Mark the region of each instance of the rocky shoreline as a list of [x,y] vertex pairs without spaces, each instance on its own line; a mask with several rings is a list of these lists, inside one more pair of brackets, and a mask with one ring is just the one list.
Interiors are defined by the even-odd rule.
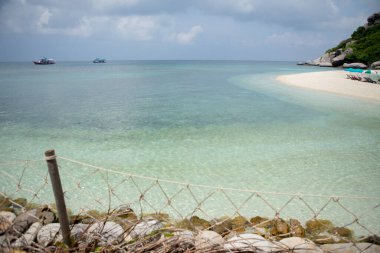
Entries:
[[368,17],[367,22],[364,26],[359,27],[351,36],[351,37],[339,43],[339,45],[334,48],[327,50],[325,54],[316,59],[303,62],[298,62],[297,65],[328,67],[358,68],[363,69],[380,69],[380,60],[378,57],[378,51],[371,53],[376,56],[375,60],[370,60],[370,62],[366,62],[363,58],[361,61],[354,61],[358,60],[357,57],[353,57],[355,50],[355,45],[359,43],[364,44],[358,47],[362,49],[363,46],[368,47],[373,47],[372,43],[366,39],[365,42],[361,41],[366,34],[366,31],[372,30],[373,34],[375,30],[379,30],[380,24],[380,11]]
[[256,216],[249,219],[243,216],[223,217],[217,219],[207,220],[194,216],[179,220],[173,220],[165,213],[149,214],[138,217],[134,211],[127,206],[104,212],[93,210],[78,214],[73,214],[69,211],[72,245],[69,247],[62,242],[59,220],[54,206],[33,204],[22,198],[14,199],[0,196],[0,252],[149,252],[288,252],[292,251],[300,253],[307,252],[347,252],[354,253],[359,252],[380,253],[380,241],[378,236],[374,235],[359,238],[355,236],[353,231],[345,227],[336,227],[330,220],[316,219],[309,220],[303,225],[296,219],[283,220],[279,217],[272,219]]

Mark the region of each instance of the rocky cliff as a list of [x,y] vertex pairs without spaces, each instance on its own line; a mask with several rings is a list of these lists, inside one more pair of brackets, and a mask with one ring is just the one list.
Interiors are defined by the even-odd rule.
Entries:
[[297,64],[302,65],[307,65],[325,67],[343,67],[366,68],[369,66],[374,69],[380,69],[380,11],[368,17],[367,22],[364,26],[358,27],[356,31],[352,34],[350,38],[344,40],[335,47],[328,50],[320,57],[314,60],[313,60]]

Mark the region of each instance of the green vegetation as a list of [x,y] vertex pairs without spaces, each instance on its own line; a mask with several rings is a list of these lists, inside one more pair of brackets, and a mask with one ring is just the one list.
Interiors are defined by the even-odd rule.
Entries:
[[352,54],[347,56],[347,60],[350,62],[361,62],[369,64],[380,59],[380,48],[379,44],[380,40],[380,25],[377,25],[364,30],[364,27],[360,27],[352,34],[352,38],[357,41],[350,46],[353,50]]
[[327,50],[326,53],[329,53],[334,52],[339,49],[344,49],[342,50],[346,49],[346,43],[350,42],[351,41],[353,40],[351,38],[349,39],[344,40],[341,42],[335,47]]
[[337,46],[326,51],[326,53],[334,52],[338,49],[345,50],[347,42],[353,42],[347,47],[351,47],[353,49],[353,53],[347,56],[346,59],[347,62],[361,62],[367,64],[371,64],[372,62],[380,60],[380,48],[379,44],[380,40],[380,25],[376,25],[366,28],[362,26],[357,28],[357,30],[353,33],[349,39],[343,41]]

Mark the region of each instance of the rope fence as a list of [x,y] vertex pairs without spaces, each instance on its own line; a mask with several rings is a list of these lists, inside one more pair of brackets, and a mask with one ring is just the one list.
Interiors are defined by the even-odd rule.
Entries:
[[[269,243],[276,243],[269,251],[273,252],[282,251],[283,247],[277,244],[283,240],[293,237],[307,238],[317,244],[374,242],[378,244],[380,232],[380,197],[347,195],[331,196],[311,194],[259,191],[255,190],[217,187],[156,178],[126,172],[122,170],[105,168],[62,156],[53,154],[47,155],[45,159],[4,162],[0,162],[0,211],[7,211],[9,207],[26,212],[34,208],[52,212],[56,216],[55,221],[59,218],[64,244],[71,245],[70,237],[65,237],[62,221],[65,214],[59,213],[60,205],[57,201],[56,193],[49,177],[52,177],[49,162],[57,161],[57,169],[63,189],[64,211],[67,207],[70,226],[74,224],[80,219],[80,223],[87,219],[92,223],[114,221],[122,226],[124,231],[123,241],[118,243],[115,249],[136,252],[159,247],[162,252],[166,252],[162,245],[162,238],[155,233],[147,240],[146,233],[143,241],[139,240],[138,246],[134,234],[139,224],[155,221],[154,225],[159,230],[165,230],[167,240],[174,240],[173,235],[178,232],[190,231],[196,234],[213,231],[224,238],[223,244],[214,252],[219,252],[222,247],[225,252],[237,252],[233,243],[226,247],[226,241],[233,239],[241,243],[240,235],[252,234],[262,236]],[[193,247],[195,252],[200,247],[185,243],[176,241],[177,249],[183,248],[185,252]],[[211,247],[198,252],[216,250],[213,243],[211,248]],[[355,246],[358,252],[366,251],[361,246]],[[258,240],[248,236],[245,241]],[[33,243],[28,246],[43,249]],[[49,173],[46,167],[46,162],[49,166]],[[6,244],[0,240],[0,246]],[[255,246],[253,251],[257,250],[259,246]]]

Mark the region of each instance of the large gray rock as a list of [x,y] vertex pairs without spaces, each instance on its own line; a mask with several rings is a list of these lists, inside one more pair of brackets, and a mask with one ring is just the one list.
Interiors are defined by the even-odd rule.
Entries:
[[335,56],[335,52],[331,53],[326,53],[319,58],[316,59],[312,61],[312,64],[318,66],[322,65],[321,64],[325,65],[326,64],[331,63],[332,58],[336,57]]
[[296,253],[322,253],[323,251],[311,241],[307,239],[303,238],[295,237],[289,237],[291,238],[286,238],[279,241],[278,245],[284,249],[284,250],[289,251]]
[[243,251],[266,252],[278,252],[283,250],[282,248],[275,244],[267,240],[263,237],[259,235],[253,234],[240,234],[238,235],[231,237],[233,238],[228,239],[224,246],[224,249],[228,251]]
[[[346,56],[352,54],[353,53],[353,49],[350,47],[346,48],[346,50],[344,52],[345,55],[346,53]],[[354,43],[354,41],[350,42],[353,43]]]
[[173,233],[173,235],[178,237],[184,240],[190,240],[194,239],[194,235],[192,231],[188,230],[184,230],[182,231],[177,231]]
[[362,63],[344,63],[343,66],[343,68],[355,68],[366,69],[367,67],[368,66]]
[[93,224],[88,228],[86,233],[89,235],[87,239],[91,241],[95,239],[96,239],[100,240],[102,244],[112,244],[112,243],[120,241],[124,232],[123,228],[118,224],[114,222],[108,221],[110,222],[98,222]]
[[378,24],[380,19],[380,12],[376,12],[378,13],[375,13],[368,17],[367,21],[369,26],[370,25]]
[[30,225],[36,222],[39,222],[39,220],[37,216],[37,209],[32,209],[34,210],[31,210],[21,214],[15,218],[12,228],[10,229],[10,233],[12,234],[19,235],[23,233],[28,229]]
[[142,236],[148,235],[152,233],[154,231],[158,230],[163,227],[163,225],[160,221],[156,220],[150,220],[146,221],[142,221],[137,224],[132,230],[129,235],[132,239],[135,238]]
[[15,220],[16,216],[14,213],[6,211],[1,211],[0,214],[0,234],[2,234],[6,232],[12,225],[13,221]]
[[58,223],[52,223],[44,226],[40,229],[37,235],[37,241],[41,246],[45,247],[49,245],[51,243],[56,240],[60,229],[60,224]]
[[195,246],[197,250],[204,250],[214,248],[221,248],[225,242],[221,235],[213,231],[203,230],[205,231],[201,231],[195,238]]
[[330,62],[322,62],[318,65],[321,67],[333,67],[333,64]]
[[342,65],[343,64],[346,57],[346,55],[347,54],[344,53],[340,54],[340,55],[333,58],[331,62],[333,67],[337,67]]
[[372,69],[380,69],[380,61],[375,61],[377,62],[373,62],[370,67]]
[[355,245],[352,243],[341,243],[337,244],[325,244],[319,247],[325,252],[332,253],[380,253],[380,246],[378,245],[373,244],[369,243],[356,243]]
[[46,225],[52,223],[57,222],[57,220],[56,216],[53,212],[49,210],[44,210],[46,211],[42,211],[39,215],[39,217],[43,225]]
[[37,223],[33,223],[25,233],[12,244],[13,247],[19,248],[23,247],[30,246],[37,236],[37,235],[39,231],[42,227],[42,224],[39,222],[35,222]]
[[73,236],[74,241],[84,241],[85,239],[85,234],[87,230],[90,226],[89,224],[84,224],[78,223],[80,224],[75,224],[75,225],[71,227],[70,232],[72,238]]
[[9,237],[10,236],[2,235],[0,237],[0,252],[5,253],[11,253],[11,248],[10,241],[11,241]]

